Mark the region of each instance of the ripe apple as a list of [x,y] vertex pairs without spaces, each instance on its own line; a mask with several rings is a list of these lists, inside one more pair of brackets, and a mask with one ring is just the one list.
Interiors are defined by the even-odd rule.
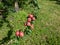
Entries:
[[30,13],[28,17],[30,18],[33,18],[33,15],[31,14]]
[[16,36],[19,36],[19,31],[16,31]]
[[31,23],[29,22],[27,22],[27,26],[31,26]]
[[27,21],[30,22],[31,22],[31,18],[28,18]]
[[32,20],[35,21],[35,17],[33,17]]
[[19,36],[22,37],[24,36],[24,32],[20,31]]

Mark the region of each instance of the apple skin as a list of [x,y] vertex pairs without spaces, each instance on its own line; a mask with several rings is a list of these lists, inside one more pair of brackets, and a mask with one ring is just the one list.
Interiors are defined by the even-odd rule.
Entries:
[[30,13],[28,17],[30,18],[33,18],[33,15],[31,14]]
[[32,17],[32,21],[35,21],[36,20],[35,17]]
[[20,37],[24,37],[24,32],[20,31],[19,35]]
[[30,22],[31,22],[31,18],[28,18],[27,21]]
[[31,26],[31,23],[29,22],[27,22],[27,26]]
[[19,31],[16,31],[16,36],[19,36]]

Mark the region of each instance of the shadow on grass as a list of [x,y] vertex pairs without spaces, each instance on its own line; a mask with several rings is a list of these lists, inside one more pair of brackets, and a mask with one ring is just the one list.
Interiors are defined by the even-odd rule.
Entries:
[[60,5],[60,1],[58,1],[55,3]]
[[11,30],[8,31],[7,37],[5,37],[1,40],[0,41],[0,45],[5,43],[9,41],[10,39],[11,34],[12,36],[13,28],[10,24],[8,20],[6,20],[8,14],[7,10],[3,11],[6,13],[3,13],[2,18],[2,22],[1,20],[0,25],[1,23],[0,28],[3,26],[3,23],[7,23],[7,27]]
[[0,9],[0,13],[1,11],[0,15],[1,19],[0,20],[0,29],[2,27],[4,22],[6,22],[3,20],[5,20],[8,14],[8,12],[7,8],[3,8],[5,9]]
[[1,19],[0,24],[0,29],[3,25],[3,21]]
[[12,30],[8,31],[8,35],[7,33],[8,36],[3,38],[4,39],[0,40],[1,43],[0,44],[4,44],[6,42],[10,40],[10,36],[12,35]]
[[10,29],[8,32],[7,37],[4,37],[1,41],[0,39],[0,44],[4,44],[4,43],[9,41],[10,39],[11,34],[12,36],[13,28],[12,27],[7,20],[3,20],[7,23],[8,23],[7,27],[11,28]]

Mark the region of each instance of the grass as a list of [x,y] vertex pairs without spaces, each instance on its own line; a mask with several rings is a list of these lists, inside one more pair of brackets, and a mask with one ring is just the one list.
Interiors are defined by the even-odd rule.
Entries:
[[[33,10],[37,12],[35,12],[37,16],[36,22],[35,20],[34,24],[34,29],[30,35],[27,35],[23,37],[23,38],[18,41],[16,39],[12,39],[8,42],[3,45],[7,45],[5,44],[10,45],[15,45],[17,44],[15,44],[15,40],[18,44],[17,45],[55,45],[60,45],[60,12],[59,14],[60,10],[60,5],[55,4],[56,2],[55,1],[43,0],[38,0],[38,1],[40,8],[39,10],[34,10],[34,8],[27,6],[29,7],[27,7],[23,10],[17,13],[13,13],[8,16],[7,19],[9,22],[9,24],[13,27],[12,31],[13,29],[13,33],[11,39],[14,35],[16,34],[14,34],[16,30],[21,29],[24,31],[23,29],[25,28],[24,25],[24,23],[26,20],[27,15],[33,11]],[[0,32],[1,32],[0,35],[0,40],[1,40],[8,35],[5,35],[7,34],[10,29],[10,28],[6,26],[7,24],[8,23],[4,23],[2,27],[0,28]],[[3,32],[4,34],[2,34]],[[3,31],[1,31],[1,30],[2,30]],[[7,30],[8,30],[8,31],[7,32]]]

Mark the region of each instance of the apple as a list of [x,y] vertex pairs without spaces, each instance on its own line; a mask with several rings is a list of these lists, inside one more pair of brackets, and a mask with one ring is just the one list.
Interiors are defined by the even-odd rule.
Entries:
[[33,17],[32,20],[35,21],[35,17]]
[[33,18],[33,15],[31,14],[30,13],[28,17],[30,18]]
[[19,31],[16,31],[16,36],[19,36]]
[[30,22],[31,22],[31,18],[28,18],[27,21]]
[[29,22],[27,22],[27,26],[31,26],[31,23]]
[[19,36],[22,37],[24,36],[24,32],[20,31]]

